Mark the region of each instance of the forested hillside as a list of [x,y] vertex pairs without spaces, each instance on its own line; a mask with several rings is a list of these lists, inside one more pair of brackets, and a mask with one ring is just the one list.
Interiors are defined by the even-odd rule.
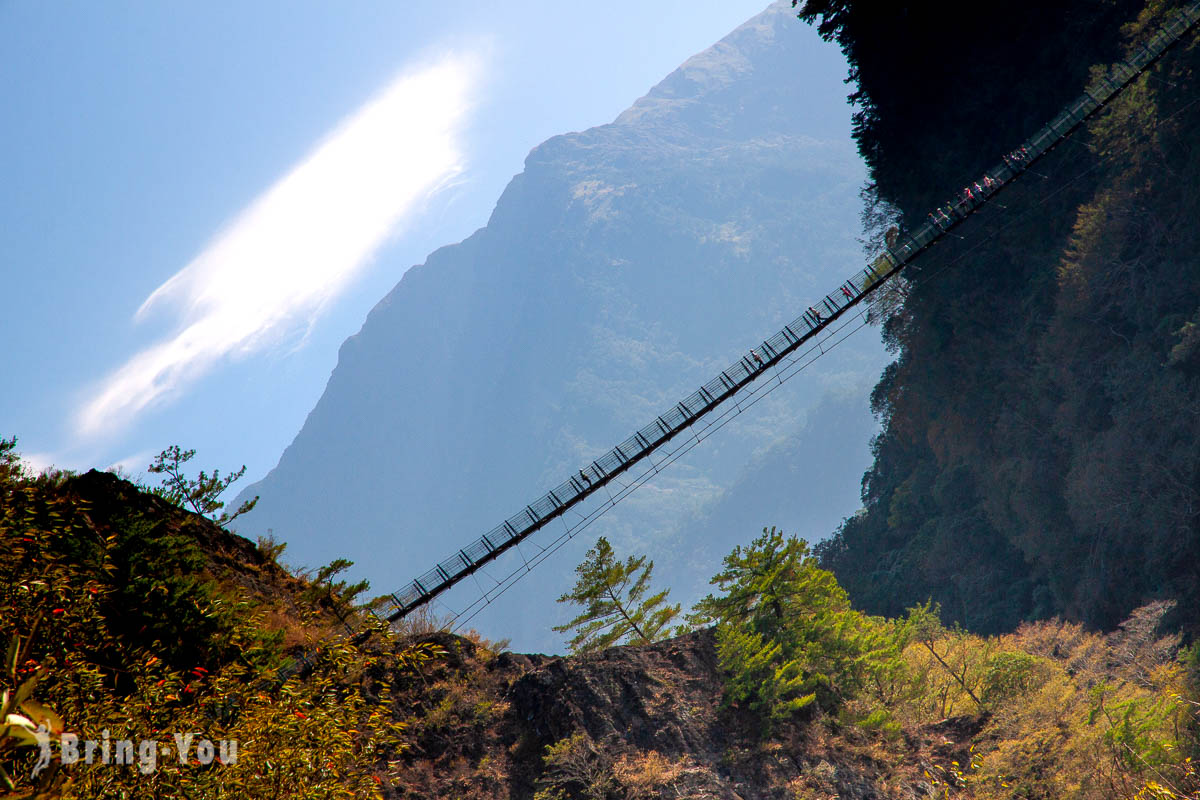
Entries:
[[[170,492],[138,486],[107,473],[26,475],[9,439],[0,440],[0,653],[0,796],[8,800],[71,798],[373,798],[474,798],[478,800],[663,800],[667,798],[909,800],[916,797],[1195,800],[1200,648],[1180,649],[1179,635],[1158,635],[1164,603],[1140,608],[1118,631],[1104,636],[1058,620],[1024,626],[1014,633],[986,638],[941,625],[935,610],[923,606],[893,620],[862,615],[801,541],[773,529],[731,551],[693,620],[709,626],[665,641],[647,625],[652,642],[605,649],[632,629],[580,630],[584,646],[568,658],[515,654],[472,633],[458,637],[417,618],[389,631],[353,602],[355,592],[328,572],[292,574],[278,563],[281,547],[265,539],[256,546],[170,501]],[[654,600],[612,583],[610,597],[637,613]],[[612,578],[580,565],[594,587]],[[214,488],[183,480],[211,500]],[[358,634],[348,638],[339,619],[353,622]]]
[[[874,443],[875,463],[863,481],[864,509],[819,550],[857,604],[873,612],[892,614],[932,596],[952,618],[980,632],[1010,629],[1022,620],[1057,614],[1107,628],[1149,599],[1177,598],[1190,626],[1200,597],[1200,417],[1196,401],[1200,383],[1200,262],[1195,221],[1200,215],[1195,68],[1200,54],[1192,34],[1085,129],[1029,174],[994,207],[962,227],[962,240],[935,249],[910,275],[903,309],[885,323],[885,337],[895,356],[871,398],[885,428]],[[873,3],[836,1],[804,3],[799,15],[839,42],[852,63],[858,106],[854,134],[871,170],[880,211],[896,208],[902,227],[916,225],[930,209],[1019,143],[1168,11],[1173,3],[1118,0],[1057,3],[1017,10],[1007,3]]]

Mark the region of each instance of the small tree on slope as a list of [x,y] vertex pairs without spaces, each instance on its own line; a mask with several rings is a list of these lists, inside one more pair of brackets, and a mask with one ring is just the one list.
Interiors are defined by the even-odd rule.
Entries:
[[156,456],[154,462],[147,468],[150,473],[165,475],[160,486],[152,489],[154,493],[174,504],[203,516],[207,516],[218,525],[226,525],[239,516],[253,509],[259,498],[243,502],[232,515],[223,512],[217,515],[226,504],[218,499],[231,485],[244,475],[246,469],[244,465],[238,470],[222,478],[219,470],[214,470],[210,477],[203,469],[194,480],[183,473],[183,465],[194,457],[195,449],[184,450],[177,445],[172,445]]
[[669,627],[680,615],[680,605],[664,605],[670,590],[664,590],[644,599],[648,589],[654,562],[646,563],[646,556],[630,557],[623,563],[617,559],[608,541],[602,536],[576,568],[578,579],[572,591],[559,597],[557,602],[569,602],[584,606],[584,611],[568,623],[554,628],[557,632],[576,631],[568,645],[572,653],[584,653],[602,650],[617,644],[630,643],[643,644],[667,638],[672,632]]
[[738,546],[724,559],[724,569],[711,580],[722,592],[708,595],[697,604],[691,622],[697,625],[715,624],[719,662],[727,674],[726,701],[745,704],[762,715],[766,729],[815,702],[830,711],[870,687],[881,685],[884,678],[898,668],[902,632],[880,619],[870,618],[851,608],[847,595],[831,573],[818,567],[805,542],[771,527],[746,547]]

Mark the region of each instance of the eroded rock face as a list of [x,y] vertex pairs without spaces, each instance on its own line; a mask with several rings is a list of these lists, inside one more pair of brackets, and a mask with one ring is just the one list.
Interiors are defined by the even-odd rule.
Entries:
[[617,648],[598,654],[558,660],[527,673],[512,684],[509,694],[516,720],[526,719],[536,736],[555,741],[582,730],[595,740],[618,739],[640,750],[653,750],[671,755],[710,750],[726,732],[719,727],[713,699],[720,697],[721,688],[711,630],[703,631],[659,645]]
[[[458,680],[489,687],[501,712],[483,727],[441,730],[441,737],[423,741],[404,772],[413,783],[395,786],[396,797],[529,798],[550,784],[585,797],[582,780],[602,781],[610,798],[700,797],[753,800],[815,795],[870,800],[925,797],[932,788],[924,779],[920,767],[931,756],[943,761],[959,758],[976,726],[968,719],[933,730],[928,740],[900,744],[887,760],[879,759],[877,746],[855,729],[838,730],[829,720],[803,719],[782,727],[765,740],[759,720],[743,710],[724,706],[713,631],[705,630],[653,645],[618,647],[596,654],[563,658],[507,653],[483,662],[473,643],[443,637],[436,640],[452,653],[448,659]],[[560,772],[545,760],[551,746],[569,743],[575,737],[578,745]],[[426,704],[445,708],[445,683],[436,682]],[[475,708],[487,702],[482,695],[470,696]]]

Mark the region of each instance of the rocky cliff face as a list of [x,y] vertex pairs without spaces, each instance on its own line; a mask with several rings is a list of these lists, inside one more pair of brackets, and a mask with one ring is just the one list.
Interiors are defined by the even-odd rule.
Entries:
[[655,798],[676,797],[753,800],[802,797],[838,797],[850,800],[928,797],[934,792],[925,772],[933,764],[970,761],[968,749],[986,719],[979,717],[950,719],[912,732],[907,738],[881,746],[877,737],[856,728],[797,721],[763,739],[761,721],[747,712],[722,705],[723,678],[719,668],[711,629],[648,646],[616,648],[592,655],[563,658],[507,653],[492,657],[469,640],[436,633],[426,638],[449,652],[442,668],[430,676],[421,704],[442,710],[420,718],[421,738],[405,758],[397,782],[385,789],[394,797],[529,798],[539,791],[561,790],[569,797]]
[[[247,534],[273,530],[296,562],[315,564],[350,557],[378,591],[391,590],[468,542],[648,421],[786,321],[857,265],[859,162],[849,142],[845,107],[816,100],[842,77],[812,53],[817,44],[786,3],[778,3],[678,69],[610,125],[553,138],[534,150],[501,197],[487,226],[410,270],[344,346],[324,394],[274,471],[245,493],[262,495],[258,508],[238,524]],[[781,447],[806,450],[805,436],[829,434],[813,428],[811,412],[838,397],[864,396],[885,358],[870,332],[858,336],[674,467],[559,554],[540,573],[473,624],[528,649],[555,649],[553,599],[571,583],[571,568],[599,532],[608,535],[619,550],[647,552],[684,602],[693,598],[733,544],[772,523],[817,539],[858,507],[858,488],[874,423],[864,404],[837,422],[836,447],[781,479],[769,457]],[[698,542],[681,526],[708,520],[710,510],[742,506],[745,515],[709,527]],[[765,481],[783,484],[769,508],[751,490]],[[817,494],[803,489],[818,471],[837,489]],[[472,585],[446,602],[458,608],[478,596]]]

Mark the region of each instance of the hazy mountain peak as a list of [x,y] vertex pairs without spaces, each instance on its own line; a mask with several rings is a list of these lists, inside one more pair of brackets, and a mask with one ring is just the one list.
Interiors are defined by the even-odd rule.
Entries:
[[793,14],[789,0],[779,0],[707,49],[691,57],[618,117],[615,125],[647,124],[650,120],[684,116],[701,104],[708,104],[711,112],[714,100],[732,92],[738,93],[737,106],[743,106],[755,96],[767,92],[776,93],[785,86],[791,92],[801,88],[799,76],[787,68],[789,61],[796,64],[803,49],[800,37],[796,36],[798,21]]
[[[499,199],[488,225],[461,243],[441,248],[410,270],[344,346],[324,394],[274,471],[247,492],[263,497],[244,529],[273,529],[294,558],[315,565],[340,556],[356,560],[377,591],[389,591],[491,528],[546,488],[620,441],[795,316],[857,265],[858,196],[863,172],[849,139],[840,79],[845,67],[782,2],[773,6],[673,73],[612,124],[552,138],[535,149]],[[745,529],[703,527],[710,510],[726,521],[741,498],[779,482],[757,471],[794,435],[847,373],[866,386],[882,366],[882,350],[868,333],[841,349],[836,375],[814,370],[795,391],[759,405],[755,421],[734,427],[705,453],[677,466],[577,540],[538,578],[536,610],[501,608],[475,623],[530,647],[553,647],[556,610],[542,601],[567,589],[575,557],[601,532],[617,545],[656,557],[685,604],[733,544],[767,524],[798,525],[810,539],[824,536],[855,508],[873,420],[864,407],[831,425],[848,445],[821,466],[823,474],[842,477],[843,492],[814,497],[791,487],[765,518],[750,514]],[[681,525],[698,531],[680,558]]]

